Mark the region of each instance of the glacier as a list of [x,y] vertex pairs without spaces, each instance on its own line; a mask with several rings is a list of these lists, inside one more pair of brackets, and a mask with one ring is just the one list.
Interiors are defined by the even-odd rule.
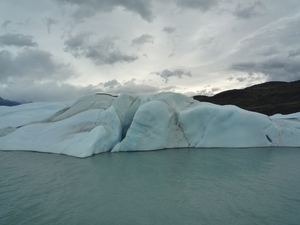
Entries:
[[104,152],[143,151],[156,150],[170,148],[181,148],[185,147],[194,148],[213,148],[268,147],[273,146],[300,147],[300,112],[290,115],[276,115],[269,117],[265,115],[244,110],[235,106],[230,105],[222,106],[195,100],[182,94],[168,92],[142,97],[125,94],[114,96],[103,94],[82,97],[76,101],[56,103],[30,103],[12,107],[0,106],[0,150],[19,150],[55,153],[84,158],[92,155]]

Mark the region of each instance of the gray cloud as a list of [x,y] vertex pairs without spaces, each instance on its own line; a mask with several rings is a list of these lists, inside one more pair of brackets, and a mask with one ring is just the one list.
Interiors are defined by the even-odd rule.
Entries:
[[292,50],[288,52],[288,57],[295,57],[300,55],[300,48],[298,49]]
[[231,65],[230,69],[237,71],[246,72],[250,76],[251,76],[256,73],[261,73],[265,75],[266,75],[267,79],[270,80],[277,80],[288,81],[300,79],[300,59],[296,58],[278,57],[274,57],[258,62],[251,62],[253,61],[236,63]]
[[1,73],[0,80],[2,81],[6,78],[10,76],[14,75],[14,67],[13,65],[14,61],[11,53],[3,50],[3,51],[0,52],[0,66],[1,70],[0,75]]
[[213,92],[216,92],[222,90],[220,88],[214,87],[210,90]]
[[231,60],[233,63],[228,67],[234,71],[242,72],[243,76],[239,73],[237,78],[234,79],[240,82],[248,81],[247,82],[271,80],[277,80],[288,81],[300,79],[300,37],[296,32],[298,26],[300,21],[300,14],[297,13],[273,22],[256,31],[241,42],[236,49],[235,55]]
[[10,80],[21,79],[34,79],[37,81],[44,81],[56,79],[57,80],[64,80],[76,74],[74,72],[70,67],[70,66],[62,63],[58,63],[54,61],[51,54],[46,51],[38,50],[24,49],[15,56],[11,53],[7,51],[3,50],[0,53],[0,69],[1,67],[0,76],[0,81],[5,82]]
[[148,81],[131,78],[133,79],[121,82],[114,79],[106,82],[102,82],[97,85],[79,86],[54,81],[42,82],[36,82],[35,80],[31,80],[27,79],[22,82],[8,82],[4,85],[0,85],[0,96],[6,99],[22,102],[27,102],[31,101],[35,102],[44,101],[62,101],[75,100],[83,96],[88,95],[92,95],[96,93],[107,93],[115,95],[123,94],[123,93],[141,96],[147,96],[151,94],[155,94],[160,92],[164,92],[173,91],[178,87],[174,86],[168,86],[164,87],[152,86],[148,84]]
[[22,82],[10,82],[3,86],[0,85],[0,96],[6,99],[22,102],[28,102],[32,101],[35,102],[52,101],[50,102],[58,101],[62,101],[75,100],[83,96],[95,94],[94,86],[80,87],[65,83],[61,84],[54,81],[42,83],[36,82],[32,80],[26,80]]
[[71,37],[67,40],[64,43],[65,46],[64,51],[72,53],[73,56],[76,57],[83,55],[83,51],[87,48],[88,48],[89,42],[89,37],[94,34],[91,32],[87,32],[85,33],[81,33]]
[[266,8],[264,4],[259,1],[257,1],[250,4],[246,5],[248,6],[243,6],[239,3],[236,8],[234,12],[232,14],[238,18],[241,19],[250,19],[256,17],[261,16],[266,13]]
[[48,34],[51,34],[51,29],[52,25],[56,24],[60,21],[50,18],[51,17],[47,17],[45,20],[45,23],[47,27]]
[[265,81],[269,79],[266,79],[266,75],[264,74],[259,73],[255,73],[249,74],[243,71],[245,73],[240,74],[236,74],[232,75],[228,78],[227,79],[231,81],[233,80],[237,81],[241,83],[245,83],[246,81],[246,86],[248,87],[258,83],[266,82]]
[[171,34],[171,33],[175,32],[176,28],[174,27],[168,26],[166,26],[161,30],[169,34]]
[[44,101],[60,101],[75,100],[83,96],[88,95],[92,95],[99,92],[112,94],[117,95],[125,93],[129,94],[142,96],[146,96],[160,92],[170,91],[177,87],[173,86],[169,86],[161,88],[160,87],[148,85],[146,81],[142,81],[134,78],[133,79],[125,81],[121,83],[114,79],[109,81],[100,83],[97,85],[79,86],[75,86],[70,84],[64,83],[60,83],[55,81],[43,82],[37,82],[34,80],[25,80],[22,82],[7,82],[4,86],[0,84],[0,96],[6,99],[23,102],[24,101],[31,101],[35,102]]
[[263,46],[261,47],[257,50],[257,54],[263,56],[270,56],[280,54],[280,50],[278,49],[279,48],[273,45],[270,46]]
[[139,46],[143,45],[147,43],[154,43],[154,37],[152,35],[146,34],[144,34],[132,40],[132,45]]
[[121,84],[115,79],[108,81],[103,83],[103,87],[108,88],[106,87],[110,88],[113,88],[118,85]]
[[120,87],[115,90],[117,92],[121,94],[122,93],[145,95],[153,94],[158,92],[160,91],[159,87],[156,87],[145,84],[138,84],[135,79],[132,79],[132,80],[124,82]]
[[133,55],[127,55],[121,52],[117,49],[115,49],[111,51],[105,51],[105,44],[103,47],[102,42],[101,44],[97,46],[97,49],[93,48],[90,47],[87,51],[85,55],[85,57],[89,58],[94,61],[97,65],[109,64],[112,65],[116,63],[122,62],[126,62],[129,63],[134,61],[138,59],[138,57]]
[[[71,5],[76,7],[76,8],[73,14],[74,19],[81,23],[84,19],[89,18],[99,13],[104,12],[110,12],[119,7],[124,8],[126,11],[138,14],[141,18],[151,23],[156,17],[153,11],[152,3],[156,1],[162,3],[157,0],[151,0],[147,1],[143,0],[97,0],[99,1],[91,0],[87,0],[83,1],[79,0],[52,0],[62,5]],[[184,9],[195,9],[203,11],[207,11],[217,5],[218,0],[164,0],[167,2],[175,4],[178,7]]]
[[212,96],[221,90],[220,88],[214,87],[210,89],[206,88],[202,89],[203,90],[198,91],[195,93],[193,92],[188,94],[188,96],[198,95],[211,96]]
[[94,88],[103,92],[112,94],[116,95],[124,93],[136,95],[145,96],[163,91],[170,91],[177,87],[171,86],[170,86],[162,88],[155,86],[153,86],[146,84],[148,82],[143,81],[133,78],[133,79],[126,81],[125,81],[121,83],[114,79],[103,83],[103,82],[99,84]]
[[177,6],[182,7],[180,8],[194,9],[198,9],[203,11],[207,11],[211,9],[213,7],[217,5],[218,1],[216,0],[173,0]]
[[115,44],[116,38],[109,37],[105,37],[101,39],[96,43],[90,43],[89,37],[94,34],[89,32],[87,33],[79,34],[74,36],[70,38],[64,42],[65,47],[64,50],[71,53],[75,57],[79,58],[80,57],[85,57],[92,60],[97,65],[102,65],[107,64],[112,65],[116,63],[125,62],[129,63],[134,61],[138,59],[138,57],[134,55],[128,55],[121,52]]
[[1,36],[0,37],[0,46],[9,46],[26,47],[33,47],[39,45],[35,42],[33,42],[33,36],[29,35],[17,34],[8,33]]
[[75,5],[77,8],[76,12],[72,15],[78,20],[81,20],[92,16],[100,12],[109,12],[113,10],[118,7],[121,7],[128,11],[138,14],[143,19],[151,23],[155,17],[152,11],[152,1],[138,0],[100,0],[96,1],[92,0],[87,0],[83,1],[77,0],[55,0],[56,2],[64,4],[68,4]]
[[239,82],[243,82],[247,80],[247,77],[236,77],[236,80]]
[[154,74],[159,76],[162,77],[166,84],[168,82],[170,77],[175,77],[182,78],[183,76],[187,76],[192,77],[191,72],[186,70],[180,69],[176,69],[172,71],[165,69],[167,70],[164,70],[160,72],[153,72],[150,74]]
[[1,28],[5,29],[6,28],[10,25],[9,24],[13,23],[12,22],[11,20],[7,20],[5,21],[1,24]]
[[100,83],[97,85],[89,85],[84,87],[76,86],[70,84],[64,83],[60,83],[53,81],[46,82],[40,83],[33,80],[26,80],[22,82],[7,82],[5,86],[0,85],[0,96],[6,99],[23,102],[24,101],[31,101],[35,102],[44,101],[60,101],[75,100],[83,96],[88,95],[92,95],[100,92],[105,93],[109,93],[115,95],[124,93],[143,96],[147,96],[153,94],[163,91],[170,91],[177,87],[172,86],[161,88],[145,84],[145,81],[141,81],[134,78],[132,79],[121,83],[114,79],[109,81]]

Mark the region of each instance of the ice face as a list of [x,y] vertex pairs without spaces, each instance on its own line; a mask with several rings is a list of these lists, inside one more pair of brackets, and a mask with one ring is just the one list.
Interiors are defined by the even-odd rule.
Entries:
[[104,95],[85,96],[74,103],[39,103],[27,104],[11,108],[2,107],[0,113],[0,150],[25,150],[56,153],[80,157],[85,157],[102,152],[137,151],[155,150],[167,148],[193,147],[242,147],[287,146],[300,147],[300,121],[268,117],[262,114],[246,111],[234,106],[222,106],[196,101],[183,95],[174,93],[161,93],[144,98],[125,94],[116,97]]
[[143,99],[135,115],[125,138],[118,145],[114,147],[113,152],[122,151],[151,150],[167,148],[188,147],[252,147],[275,146],[300,146],[299,132],[300,123],[288,121],[274,121],[267,116],[262,114],[246,111],[234,106],[222,106],[201,102],[197,102],[179,94],[170,93],[160,94]]
[[8,150],[26,150],[64,154],[80,157],[85,157],[102,152],[111,150],[121,139],[121,125],[114,107],[111,107],[106,110],[100,109],[99,110],[93,109],[82,112],[60,121],[47,123],[34,123],[19,128],[0,139],[0,143],[1,149]]

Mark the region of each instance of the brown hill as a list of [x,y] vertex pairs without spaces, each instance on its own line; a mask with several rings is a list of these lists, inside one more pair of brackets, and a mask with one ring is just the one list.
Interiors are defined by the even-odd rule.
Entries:
[[222,92],[211,97],[199,95],[193,97],[194,99],[205,102],[210,102],[215,104],[224,105],[235,105],[239,107],[244,109],[261,113],[268,115],[273,115],[277,113],[286,114],[300,112],[300,80],[293,82],[268,82],[256,85],[242,89],[238,89],[226,91]]

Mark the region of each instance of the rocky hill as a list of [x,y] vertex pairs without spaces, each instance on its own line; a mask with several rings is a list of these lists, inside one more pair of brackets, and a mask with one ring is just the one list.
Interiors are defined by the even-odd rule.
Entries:
[[299,81],[289,82],[268,82],[241,89],[230,90],[222,92],[211,97],[199,95],[194,97],[194,99],[205,102],[210,102],[215,104],[224,105],[235,105],[239,107],[244,109],[261,113],[268,115],[273,115],[277,113],[284,114],[288,114],[298,112],[300,112],[300,79]]

